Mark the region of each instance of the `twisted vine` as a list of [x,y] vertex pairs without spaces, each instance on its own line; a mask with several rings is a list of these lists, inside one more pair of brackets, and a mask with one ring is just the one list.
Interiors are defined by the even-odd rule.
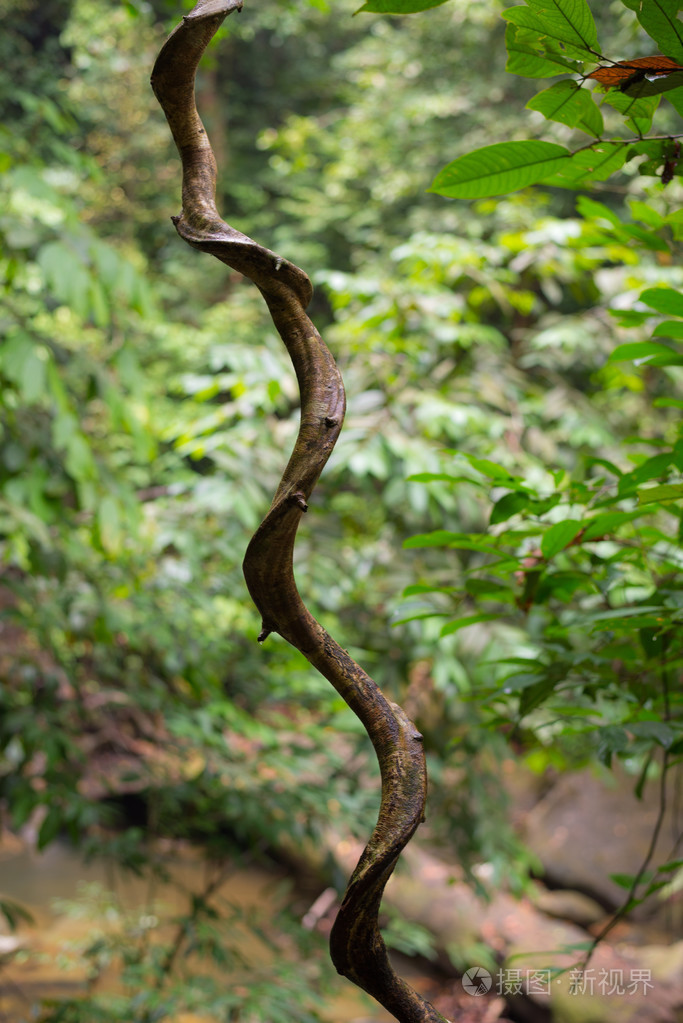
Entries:
[[377,685],[326,632],[306,608],[298,592],[293,575],[293,550],[299,521],[307,509],[311,493],[341,431],[345,410],[345,394],[341,376],[332,356],[305,311],[313,293],[309,278],[302,270],[228,225],[219,216],[215,202],[216,164],[210,143],[196,109],[194,90],[196,70],[204,50],[226,16],[243,7],[242,0],[200,0],[169,37],[156,59],[151,84],[167,119],[183,164],[182,213],[172,218],[180,237],[195,248],[211,254],[256,284],[293,362],[301,394],[301,422],[295,446],[269,510],[248,546],[243,565],[247,586],[263,621],[259,642],[275,631],[295,647],[327,678],[363,723],[375,748],[383,778],[378,822],[350,880],[330,937],[331,958],[338,971],[373,996],[402,1023],[446,1023],[445,1018],[395,973],[379,929],[378,914],[383,891],[400,854],[423,818],[426,795],[426,768],[421,735],[399,706],[387,700]]

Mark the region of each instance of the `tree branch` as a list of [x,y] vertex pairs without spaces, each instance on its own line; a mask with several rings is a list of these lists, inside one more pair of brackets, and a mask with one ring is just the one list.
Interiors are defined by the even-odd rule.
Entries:
[[382,778],[382,793],[378,822],[349,883],[331,935],[331,956],[338,971],[371,994],[403,1023],[445,1023],[444,1017],[394,973],[377,921],[383,890],[400,854],[422,820],[426,794],[426,768],[421,735],[399,706],[388,701],[374,682],[325,631],[305,607],[296,587],[293,571],[293,550],[298,525],[315,485],[341,431],[345,409],[343,382],[332,356],[304,310],[313,296],[310,281],[302,270],[223,222],[215,206],[216,166],[211,146],[195,106],[194,79],[201,55],[227,14],[242,9],[242,0],[200,0],[164,44],[153,69],[152,86],[166,116],[181,157],[183,171],[182,214],[172,218],[180,236],[192,246],[213,255],[254,282],[262,294],[293,363],[301,394],[301,421],[297,441],[270,508],[248,546],[243,566],[248,588],[263,620],[260,642],[275,631],[299,650],[331,683],[364,724],[378,756]]

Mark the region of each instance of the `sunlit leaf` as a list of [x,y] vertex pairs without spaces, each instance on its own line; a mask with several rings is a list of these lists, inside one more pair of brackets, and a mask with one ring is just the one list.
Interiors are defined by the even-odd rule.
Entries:
[[532,140],[526,141],[497,143],[466,154],[450,163],[438,174],[429,191],[456,198],[482,198],[520,189],[543,180],[559,171],[568,161],[571,155],[567,149],[554,143]]
[[561,163],[557,171],[544,180],[544,184],[562,187],[576,187],[585,182],[605,180],[621,168],[630,156],[629,146],[621,141],[602,141],[590,145],[569,155],[568,159]]
[[560,122],[570,127],[581,127],[597,137],[603,132],[603,123],[602,116],[589,91],[580,87],[577,82],[566,79],[555,83],[529,100],[526,105],[527,109],[540,112],[548,119]]
[[612,91],[605,97],[604,102],[611,106],[623,115],[630,130],[636,134],[644,134],[650,130],[654,114],[661,99],[659,95],[648,97],[635,98],[620,91]]
[[506,28],[506,46],[508,54],[506,70],[511,73],[530,78],[547,78],[561,73],[574,72],[581,70],[581,65],[569,60],[562,53],[549,50],[546,46],[542,33],[537,30],[529,29],[511,22]]
[[640,300],[646,305],[665,315],[673,315],[683,317],[683,294],[680,292],[671,288],[658,287],[647,289],[641,293]]
[[625,6],[636,13],[639,21],[645,30],[656,43],[660,50],[671,58],[683,61],[683,23],[679,20],[680,0],[622,0]]
[[503,11],[503,17],[521,27],[538,32],[556,47],[559,46],[569,56],[589,60],[594,59],[591,49],[597,42],[597,35],[594,21],[586,0],[529,0],[528,6],[515,6]]

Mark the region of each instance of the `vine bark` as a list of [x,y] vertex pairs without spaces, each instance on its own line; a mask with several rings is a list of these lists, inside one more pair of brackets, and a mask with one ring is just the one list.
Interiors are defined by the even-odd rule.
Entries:
[[305,311],[313,292],[308,276],[301,269],[229,226],[219,215],[215,204],[216,165],[212,148],[195,106],[195,73],[204,50],[226,16],[243,8],[242,0],[200,0],[169,37],[156,59],[151,84],[167,119],[183,164],[182,212],[172,219],[180,236],[193,247],[210,253],[257,285],[293,363],[301,394],[301,421],[296,443],[270,508],[247,548],[243,568],[249,591],[263,619],[259,642],[275,631],[293,645],[327,678],[363,723],[375,748],[383,780],[378,821],[348,885],[330,939],[331,956],[337,970],[373,996],[402,1023],[448,1023],[437,1010],[394,973],[379,927],[378,914],[383,891],[400,854],[423,818],[426,795],[426,768],[421,735],[399,706],[387,700],[377,685],[315,620],[299,596],[293,573],[293,551],[298,524],[341,430],[346,406],[342,378],[332,356]]

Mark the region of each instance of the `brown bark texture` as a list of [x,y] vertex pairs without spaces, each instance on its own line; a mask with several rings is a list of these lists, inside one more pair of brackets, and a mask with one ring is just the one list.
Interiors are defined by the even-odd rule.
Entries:
[[275,631],[293,645],[327,678],[363,723],[376,750],[383,782],[378,822],[348,884],[330,939],[331,957],[338,971],[372,995],[402,1023],[448,1023],[437,1011],[395,973],[379,929],[378,914],[383,891],[400,854],[423,818],[426,795],[426,768],[421,735],[399,706],[387,700],[379,688],[310,614],[297,591],[293,571],[293,551],[297,529],[315,485],[341,431],[345,409],[345,395],[341,376],[334,360],[305,311],[313,291],[308,277],[302,270],[228,225],[219,216],[215,203],[216,165],[212,148],[195,106],[195,73],[204,50],[227,14],[243,9],[241,0],[200,0],[169,37],[159,53],[152,74],[152,86],[166,116],[182,161],[182,213],[172,218],[180,237],[197,249],[210,253],[250,280],[259,288],[293,363],[301,394],[301,421],[296,443],[270,508],[248,546],[243,566],[248,588],[262,618],[261,642]]

